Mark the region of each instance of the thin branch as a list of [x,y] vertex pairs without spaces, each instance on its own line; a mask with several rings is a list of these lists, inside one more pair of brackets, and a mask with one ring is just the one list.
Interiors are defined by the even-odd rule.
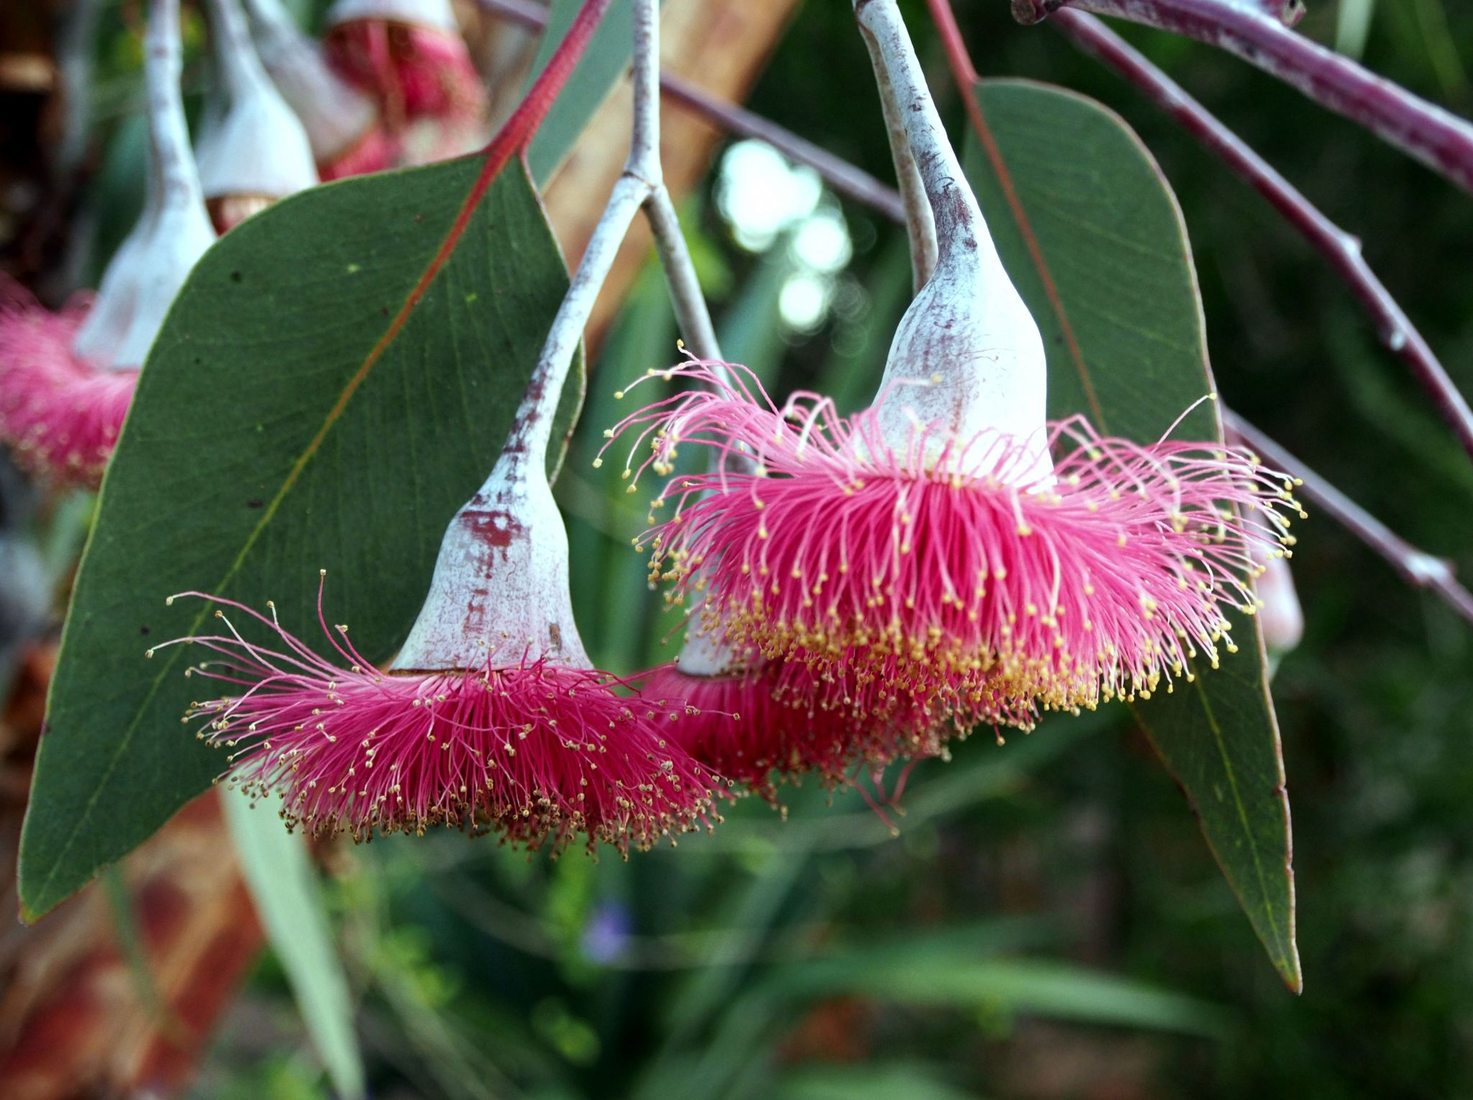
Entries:
[[1473,624],[1473,593],[1458,582],[1451,564],[1412,545],[1393,533],[1381,522],[1263,433],[1231,411],[1223,409],[1224,421],[1230,433],[1237,436],[1271,466],[1297,479],[1302,483],[1297,490],[1305,499],[1314,503],[1383,558],[1411,585],[1435,592],[1462,617]]
[[[899,193],[871,175],[792,132],[744,108],[716,98],[683,78],[669,73],[662,73],[659,84],[663,95],[673,103],[691,111],[729,133],[766,142],[794,162],[812,168],[835,193],[871,208],[894,222],[905,223],[904,207]],[[475,0],[483,11],[530,29],[545,29],[547,22],[547,9],[526,0]]]
[[1407,364],[1467,450],[1473,456],[1473,411],[1419,331],[1362,257],[1360,242],[1330,221],[1303,194],[1173,80],[1094,17],[1062,8],[1049,21],[1078,47],[1099,59],[1175,118],[1191,134],[1262,195],[1331,264],[1375,322],[1380,340]]
[[[1473,192],[1473,124],[1372,73],[1355,62],[1286,28],[1278,19],[1264,13],[1261,3],[1241,0],[1068,0],[1070,6],[1191,37],[1229,51],[1291,86],[1328,109],[1358,123],[1464,188]],[[1037,22],[1063,7],[1066,0],[1013,0],[1013,14],[1022,22]]]
[[665,183],[659,154],[660,138],[659,0],[636,0],[634,67],[633,71],[635,147],[645,144],[639,151],[651,189],[644,210],[665,275],[675,316],[686,343],[699,358],[719,361],[721,354],[711,317],[672,199]]
[[894,166],[904,210],[912,263],[913,291],[917,293],[929,280],[937,264],[937,244],[935,219],[906,130],[906,120],[898,102],[895,89],[876,38],[860,21],[860,30],[872,63]]
[[595,303],[635,215],[651,193],[650,183],[626,170],[616,182],[553,321],[545,343],[514,422],[513,435],[520,435],[525,443],[522,452],[541,465],[549,442],[555,410],[573,357]]
[[645,214],[651,228],[664,271],[676,319],[686,344],[697,357],[714,361],[722,359],[721,352],[706,302],[670,195],[662,183],[651,195],[645,205]]

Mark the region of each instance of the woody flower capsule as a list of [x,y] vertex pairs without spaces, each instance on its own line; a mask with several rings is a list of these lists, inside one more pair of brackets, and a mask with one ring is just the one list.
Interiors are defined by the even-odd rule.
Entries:
[[95,299],[76,301],[54,315],[13,285],[0,291],[0,435],[29,467],[60,483],[97,486],[132,399],[136,378],[168,309],[197,259],[215,240],[191,153],[178,82],[180,67],[177,0],[151,0],[146,43],[145,74],[149,133],[148,174],[143,213],[106,268]]
[[[894,88],[937,230],[937,266],[898,327],[873,406],[847,418],[823,395],[799,392],[778,406],[743,369],[692,362],[658,374],[699,380],[708,388],[658,400],[615,429],[638,434],[630,472],[664,474],[674,514],[649,532],[656,574],[673,581],[675,598],[699,599],[708,628],[773,660],[804,661],[818,674],[891,682],[963,726],[980,722],[1028,728],[1041,708],[1074,710],[1117,697],[1146,696],[1232,648],[1226,611],[1256,609],[1250,580],[1262,568],[1255,559],[1287,552],[1289,513],[1298,513],[1287,478],[1262,468],[1248,453],[1213,442],[1136,442],[1099,436],[1082,417],[1047,422],[1045,357],[1036,325],[1010,282],[943,130],[893,0],[857,3],[858,18]],[[748,458],[754,471],[670,476],[674,452],[684,442]]]

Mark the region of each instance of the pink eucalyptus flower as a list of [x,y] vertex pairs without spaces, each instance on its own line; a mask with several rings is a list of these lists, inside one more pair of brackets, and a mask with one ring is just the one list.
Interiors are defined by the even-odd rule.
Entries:
[[32,468],[60,482],[95,487],[100,481],[126,415],[141,367],[169,308],[196,261],[214,241],[193,159],[178,84],[180,62],[177,4],[160,3],[150,11],[145,69],[150,167],[143,213],[106,268],[95,298],[52,315],[15,284],[0,285],[0,434]]
[[392,129],[421,118],[438,119],[456,126],[485,117],[488,107],[486,90],[456,25],[454,14],[445,0],[341,0],[330,9],[324,47],[335,71],[352,84],[377,98]]
[[656,697],[685,701],[687,713],[674,735],[699,762],[770,801],[776,800],[775,780],[791,780],[812,772],[831,788],[853,782],[857,770],[878,771],[899,758],[937,756],[944,752],[943,723],[928,705],[881,677],[871,677],[857,685],[841,670],[819,671],[802,659],[771,663],[754,656],[743,668],[711,675],[697,675],[667,665],[642,677],[643,690]]
[[1297,511],[1287,478],[1261,468],[1247,452],[1215,445],[1162,440],[1149,446],[1098,436],[1081,417],[1050,425],[1051,473],[1030,444],[991,429],[964,438],[935,423],[916,423],[904,448],[892,448],[880,424],[890,393],[870,409],[844,419],[824,397],[799,393],[778,409],[745,367],[693,362],[659,374],[696,379],[709,388],[661,400],[623,420],[614,435],[638,428],[652,451],[638,468],[668,475],[677,444],[687,441],[752,458],[756,474],[673,475],[664,493],[676,500],[675,516],[651,530],[655,570],[674,582],[677,596],[698,596],[708,625],[773,660],[803,660],[816,670],[846,669],[860,679],[893,678],[962,721],[1029,726],[1035,707],[1073,710],[1118,697],[1146,696],[1178,677],[1191,678],[1190,660],[1231,650],[1226,608],[1256,609],[1248,579],[1260,570],[1254,559],[1287,538],[1283,509]]
[[397,165],[399,158],[399,147],[395,139],[375,123],[357,141],[343,152],[330,160],[318,162],[319,174],[324,182],[386,170]]
[[74,352],[74,341],[91,305],[89,296],[72,302],[59,313],[51,313],[15,284],[0,288],[0,437],[14,448],[17,458],[29,469],[60,484],[97,487],[125,417],[138,376],[137,369],[101,369]]
[[623,683],[600,672],[527,655],[487,652],[474,669],[378,671],[349,641],[346,626],[328,627],[318,594],[319,623],[338,661],[326,660],[279,625],[273,605],[268,618],[236,602],[191,591],[182,595],[213,600],[267,628],[276,638],[270,648],[247,640],[222,610],[216,612],[227,632],[181,639],[219,654],[191,670],[239,692],[194,703],[185,719],[205,719],[200,738],[232,749],[230,779],[252,794],[282,793],[284,819],[317,834],[348,832],[359,840],[397,831],[420,833],[440,824],[477,832],[495,830],[512,843],[561,849],[579,835],[620,849],[648,848],[666,834],[690,830],[712,816],[714,778],[669,739],[682,710],[615,691]]

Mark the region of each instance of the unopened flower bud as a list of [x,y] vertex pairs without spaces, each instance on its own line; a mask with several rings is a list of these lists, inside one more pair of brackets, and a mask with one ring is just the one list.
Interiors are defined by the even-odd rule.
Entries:
[[280,92],[298,116],[308,136],[321,178],[327,180],[393,167],[397,156],[395,144],[380,124],[379,109],[373,98],[335,74],[318,44],[301,31],[277,0],[245,0],[254,38],[262,61]]
[[312,150],[302,123],[273,84],[258,58],[237,0],[210,0],[211,30],[218,85],[204,121],[196,150],[204,192],[215,225],[222,233],[276,200],[318,183]]

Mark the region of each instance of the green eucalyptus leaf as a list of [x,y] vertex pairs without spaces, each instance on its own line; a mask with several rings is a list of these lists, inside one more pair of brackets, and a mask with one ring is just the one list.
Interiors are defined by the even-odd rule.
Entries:
[[[182,646],[144,652],[167,639],[213,630],[205,605],[188,600],[166,609],[167,595],[195,588],[260,607],[273,598],[283,625],[314,646],[325,646],[316,611],[319,570],[327,569],[325,604],[330,623],[350,623],[355,644],[369,660],[384,661],[400,646],[422,602],[445,525],[491,469],[568,281],[530,180],[518,169],[504,170],[472,213],[441,268],[419,287],[448,238],[483,162],[471,159],[348,180],[289,197],[231,232],[202,258],[172,309],[150,354],[106,480],[66,622],[20,850],[20,889],[24,916],[39,917],[140,843],[223,770],[225,757],[195,741],[180,719],[202,686],[183,672],[197,654]],[[562,441],[583,393],[581,356],[559,410]]]
[[348,983],[332,936],[316,874],[303,836],[286,831],[277,815],[239,792],[231,791],[223,800],[225,817],[245,879],[272,948],[285,973],[306,1028],[337,1093],[348,1100],[361,1100],[366,1094],[363,1065],[354,1030],[354,1010]]
[[[1097,103],[1069,91],[1021,81],[987,81],[975,90],[984,130],[969,143],[966,165],[1006,265],[1042,330],[1049,356],[1050,414],[1058,418],[1083,412],[1101,433],[1154,443],[1184,412],[1215,389],[1207,357],[1204,320],[1186,229],[1174,196],[1150,154],[1120,118]],[[1216,858],[1281,976],[1296,991],[1301,981],[1294,935],[1294,903],[1289,816],[1278,727],[1267,688],[1265,657],[1255,620],[1239,618],[1235,637],[1242,652],[1225,656],[1222,669],[1196,668],[1195,678],[1134,706],[1137,718],[1186,794]],[[1215,403],[1203,401],[1184,418],[1175,433],[1181,438],[1222,439]]]
[[[580,62],[559,94],[528,150],[528,162],[538,187],[545,187],[599,107],[632,61],[634,0],[613,0],[601,19]],[[545,67],[581,8],[583,0],[552,0],[548,10],[548,21],[528,83]]]

